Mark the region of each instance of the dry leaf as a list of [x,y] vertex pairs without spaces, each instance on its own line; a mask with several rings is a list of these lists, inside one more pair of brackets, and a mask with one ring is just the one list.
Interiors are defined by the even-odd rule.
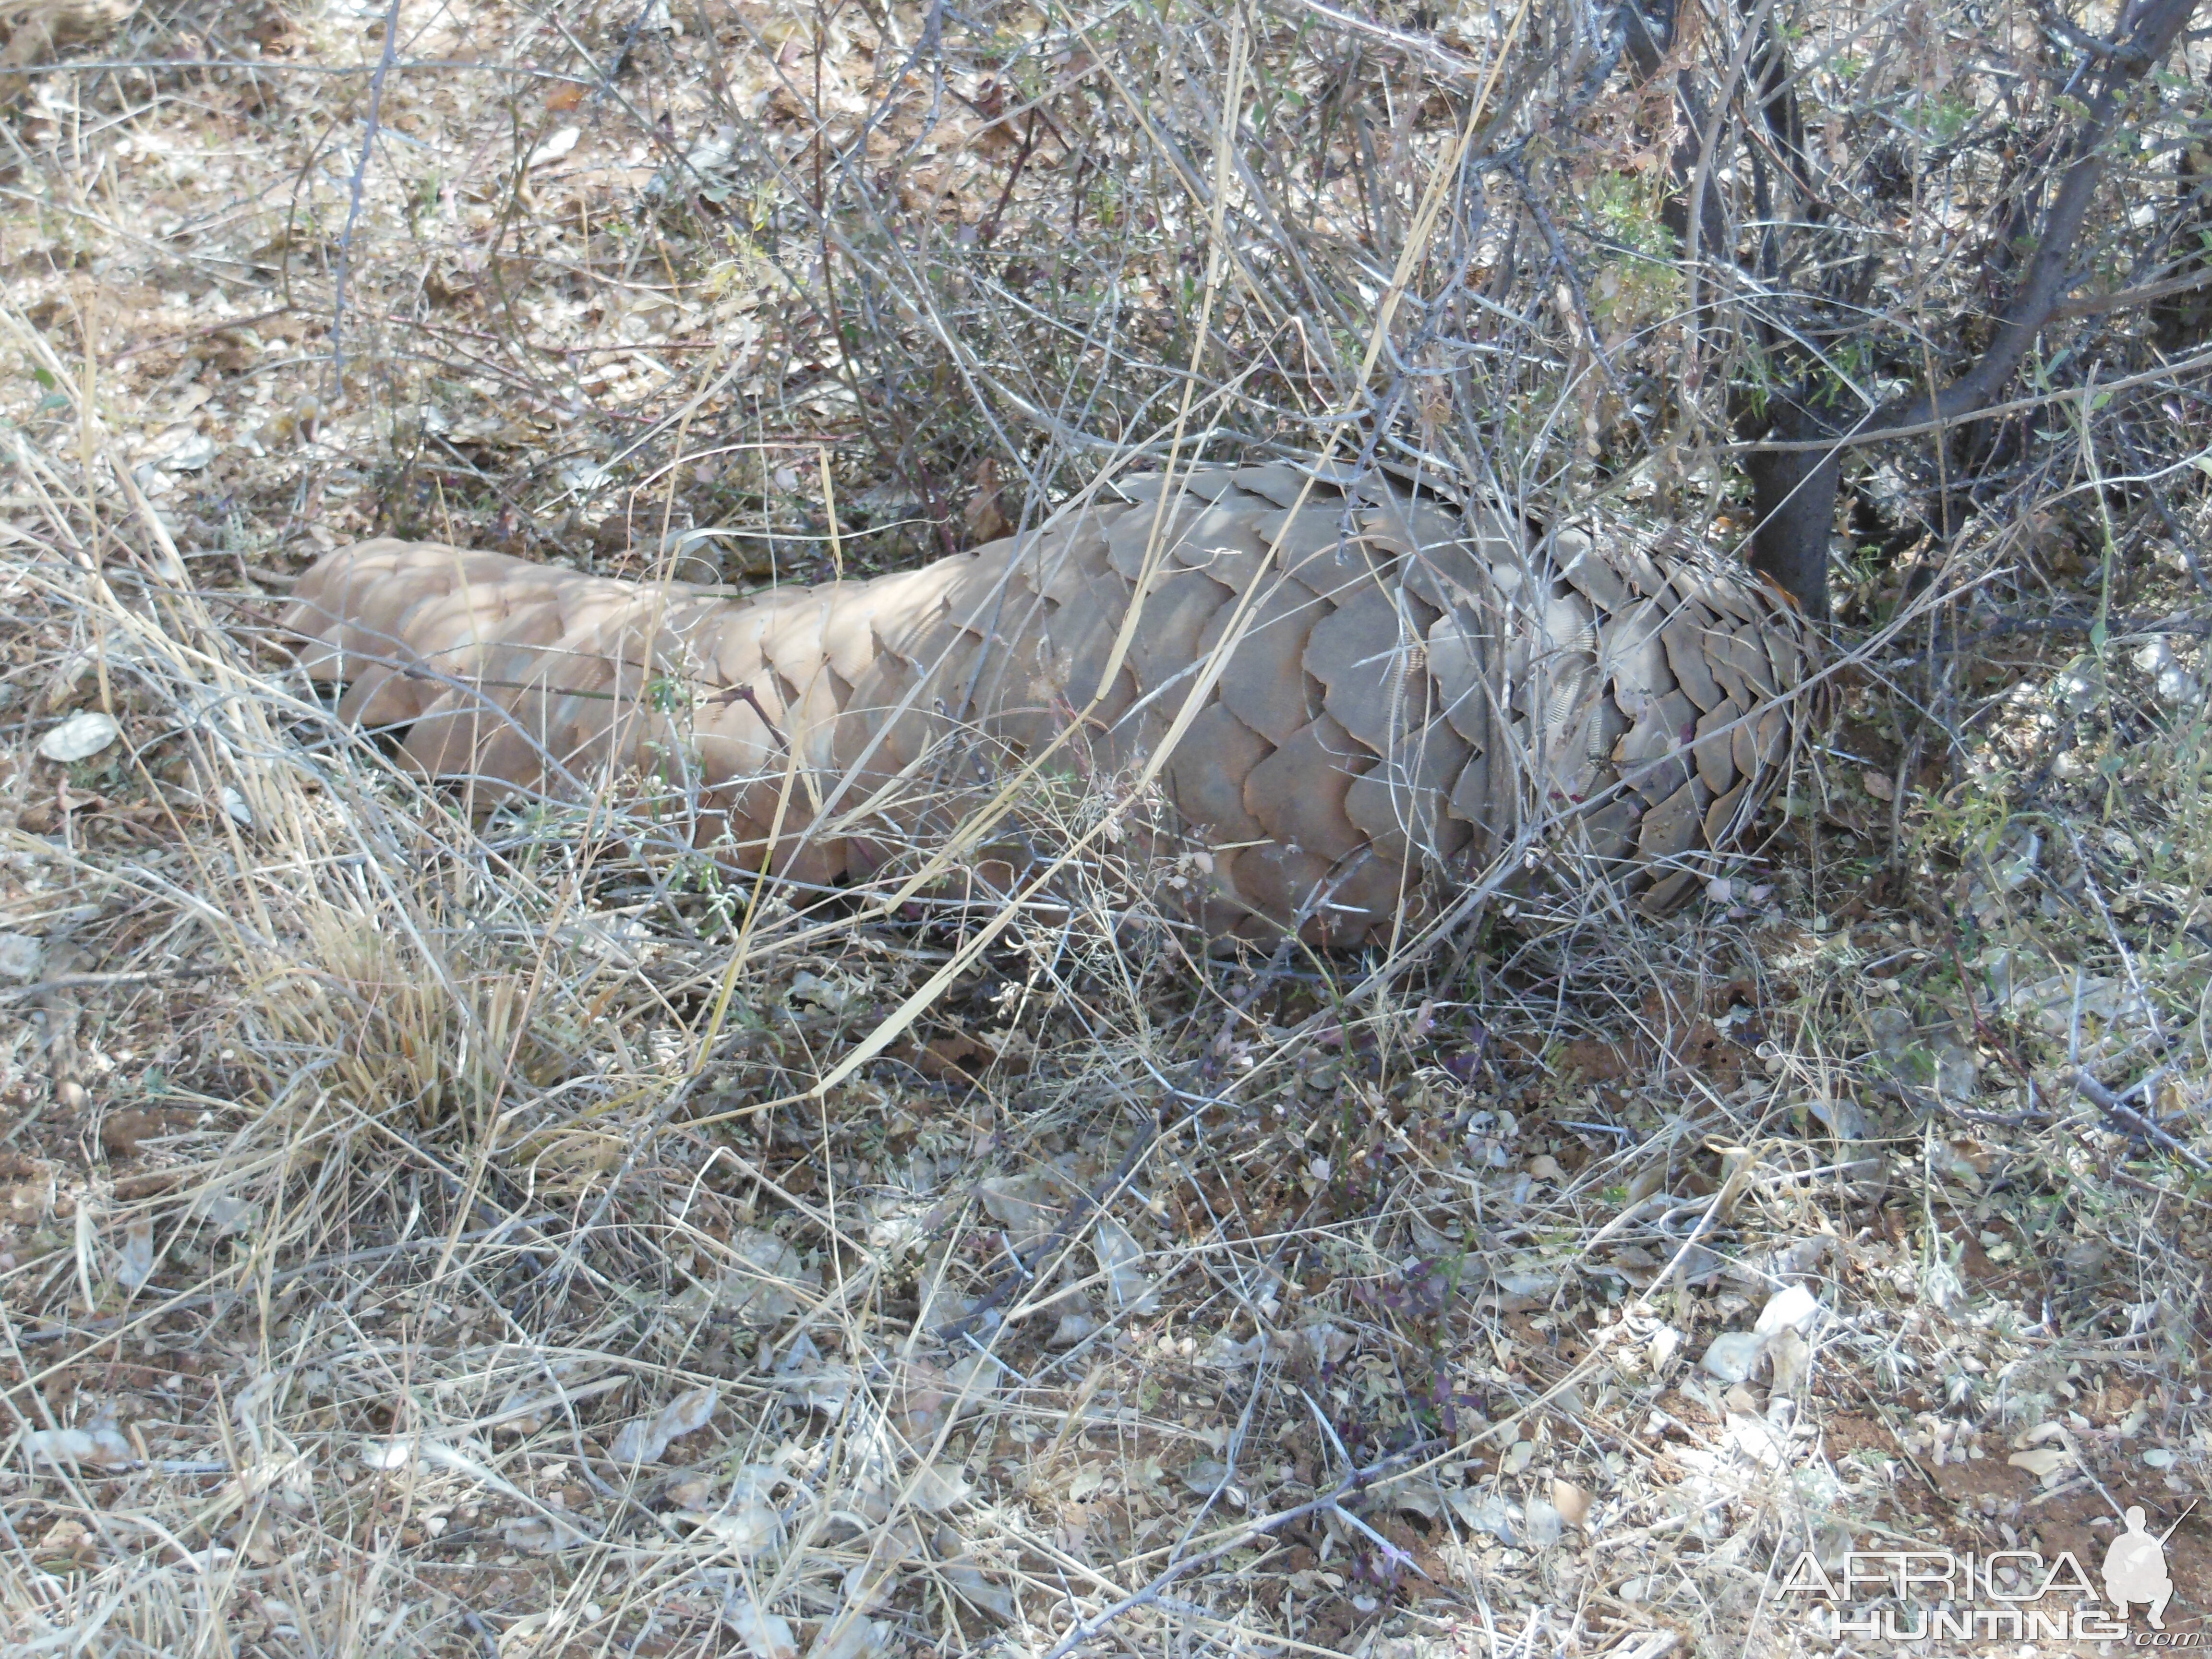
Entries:
[[1018,1603],[1012,1591],[988,1577],[978,1566],[963,1558],[943,1562],[937,1570],[960,1596],[972,1605],[1004,1622],[1012,1622],[1018,1611]]
[[565,157],[576,149],[581,136],[580,128],[570,126],[558,129],[534,148],[524,162],[524,171],[534,170]]
[[1790,1285],[1774,1295],[1763,1308],[1755,1325],[1755,1333],[1762,1337],[1786,1328],[1802,1333],[1808,1329],[1820,1311],[1819,1304],[1811,1292],[1802,1285]]
[[44,953],[42,942],[39,939],[15,933],[0,933],[0,975],[20,981],[27,982],[37,980],[42,971]]
[[756,1498],[737,1501],[719,1512],[680,1511],[680,1516],[735,1554],[749,1558],[773,1544],[781,1532],[781,1521],[777,1510],[767,1503]]
[[754,1659],[797,1659],[797,1638],[789,1622],[780,1616],[763,1610],[750,1598],[745,1598],[724,1609],[722,1621],[738,1636]]
[[887,1650],[895,1638],[897,1627],[888,1622],[872,1621],[842,1610],[825,1623],[807,1659],[872,1659]]
[[927,1513],[936,1513],[957,1505],[968,1496],[972,1487],[957,1465],[938,1464],[921,1470],[912,1481],[908,1496],[915,1507]]
[[1701,1369],[1723,1382],[1740,1383],[1753,1375],[1765,1355],[1765,1340],[1753,1332],[1727,1332],[1715,1338],[1700,1361]]
[[1152,1280],[1140,1270],[1146,1252],[1126,1228],[1110,1216],[1100,1215],[1094,1231],[1094,1249],[1100,1268],[1107,1276],[1110,1301],[1115,1310],[1145,1312],[1153,1305]]
[[164,1136],[192,1126],[198,1121],[198,1112],[179,1109],[154,1110],[132,1110],[110,1114],[102,1121],[100,1131],[100,1146],[111,1159],[127,1159],[137,1156],[141,1140]]
[[1548,1548],[1559,1542],[1565,1517],[1554,1505],[1542,1498],[1530,1498],[1524,1505],[1524,1525],[1523,1541],[1528,1547],[1534,1549]]
[[69,718],[45,733],[37,745],[38,753],[45,759],[59,763],[73,763],[92,757],[112,744],[120,732],[117,720],[100,711],[84,711]]
[[1589,1493],[1575,1484],[1555,1479],[1551,1485],[1551,1502],[1566,1524],[1578,1528],[1584,1524],[1591,1507],[1592,1498]]
[[28,1460],[59,1466],[92,1463],[112,1468],[132,1461],[133,1452],[129,1442],[109,1423],[103,1422],[88,1431],[75,1428],[33,1431],[23,1436],[23,1447]]
[[154,1271],[153,1224],[150,1216],[134,1216],[125,1222],[124,1246],[118,1255],[115,1274],[118,1282],[127,1291],[134,1294],[146,1284]]
[[502,1523],[499,1531],[502,1540],[509,1548],[532,1554],[551,1554],[583,1540],[583,1535],[574,1528],[534,1515],[514,1517]]
[[623,1425],[610,1448],[609,1455],[618,1463],[631,1465],[657,1462],[671,1441],[703,1427],[711,1419],[719,1403],[719,1390],[712,1387],[692,1390],[653,1415],[633,1419]]
[[1810,1358],[1810,1347],[1795,1329],[1784,1328],[1767,1339],[1768,1352],[1772,1366],[1772,1389],[1777,1395],[1793,1395],[1807,1375]]

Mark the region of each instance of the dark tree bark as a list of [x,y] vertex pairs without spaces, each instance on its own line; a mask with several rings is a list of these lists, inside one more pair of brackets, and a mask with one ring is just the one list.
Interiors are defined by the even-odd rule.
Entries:
[[[2202,143],[2190,143],[2176,159],[2176,198],[2180,221],[2176,235],[2177,244],[2191,251],[2180,263],[2175,280],[2202,276],[2208,268],[2205,248],[2208,234],[2212,234],[2212,149]],[[2154,338],[2161,350],[2179,356],[2197,348],[2212,331],[2212,288],[2198,286],[2172,294],[2152,304]]]
[[[1842,470],[1842,452],[1832,447],[1757,453],[1748,459],[1746,469],[1753,489],[1754,530],[1746,562],[1790,594],[1810,617],[1826,621],[1829,613],[1826,583],[1830,540]],[[1834,437],[1835,423],[1804,401],[1792,400],[1772,404],[1757,423],[1771,440],[1796,442]]]

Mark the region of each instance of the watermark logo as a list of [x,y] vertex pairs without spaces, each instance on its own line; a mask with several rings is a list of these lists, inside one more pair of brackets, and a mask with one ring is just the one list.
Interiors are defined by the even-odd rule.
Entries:
[[[1808,1550],[1784,1575],[1783,1594],[1820,1597],[1833,1613],[1833,1636],[1872,1638],[1906,1645],[1938,1642],[2129,1641],[2140,1647],[2212,1649],[2212,1632],[2166,1632],[2164,1615],[2174,1593],[2165,1547],[2187,1510],[2161,1534],[2150,1533],[2144,1508],[2134,1506],[2104,1555],[2101,1590],[2070,1551],[2047,1561],[2037,1550],[2008,1549],[1981,1553],[1935,1550],[1852,1551],[1826,1567]],[[2132,1629],[2131,1609],[2142,1607],[2149,1630]]]
[[2107,1597],[2125,1620],[2131,1605],[2139,1601],[2147,1607],[2148,1622],[2154,1630],[2164,1630],[2163,1614],[2174,1590],[2166,1566],[2165,1543],[2173,1528],[2154,1538],[2148,1531],[2145,1510],[2135,1505],[2125,1512],[2126,1529],[2113,1540],[2106,1553],[2102,1571]]

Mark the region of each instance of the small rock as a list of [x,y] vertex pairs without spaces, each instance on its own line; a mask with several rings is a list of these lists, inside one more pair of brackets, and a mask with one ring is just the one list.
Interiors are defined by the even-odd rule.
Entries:
[[2164,669],[2155,677],[2154,688],[2160,700],[2178,709],[2191,709],[2201,706],[2203,700],[2203,686],[2197,676],[2176,664]]
[[1524,1506],[1525,1543],[1531,1548],[1542,1549],[1556,1544],[1560,1538],[1564,1518],[1560,1510],[1552,1504],[1541,1498],[1530,1498]]
[[84,711],[67,719],[46,732],[38,744],[38,753],[45,759],[65,764],[83,761],[105,750],[115,740],[120,730],[114,718],[100,711]]
[[1775,1294],[1767,1303],[1756,1321],[1755,1334],[1762,1338],[1787,1328],[1802,1333],[1808,1329],[1820,1309],[1812,1292],[1802,1285],[1791,1284]]
[[1700,1360],[1701,1368],[1717,1380],[1731,1384],[1744,1382],[1753,1375],[1765,1354],[1765,1340],[1756,1333],[1729,1332],[1716,1337]]
[[2076,714],[2084,714],[2094,709],[2102,698],[2105,688],[2102,672],[2094,661],[2086,661],[2060,674],[2054,686],[2056,697],[2069,710]]
[[1461,1522],[1473,1530],[1486,1533],[1501,1543],[1510,1546],[1516,1545],[1521,1533],[1517,1509],[1501,1495],[1469,1489],[1461,1489],[1447,1493],[1447,1500]]
[[574,126],[564,126],[553,132],[534,148],[526,160],[524,166],[526,171],[532,170],[563,158],[576,149],[581,136],[580,130]]
[[204,433],[194,433],[159,461],[159,465],[162,471],[173,473],[195,471],[204,469],[215,459],[219,452],[216,440]]
[[1072,1348],[1087,1339],[1100,1328],[1100,1322],[1090,1314],[1078,1311],[1063,1315],[1057,1322],[1048,1345],[1055,1349]]
[[357,1455],[364,1468],[380,1472],[392,1472],[405,1468],[415,1461],[416,1443],[411,1437],[386,1441],[370,1440],[363,1443]]
[[42,942],[34,937],[12,933],[0,933],[0,975],[24,982],[34,981],[41,975],[44,951]]

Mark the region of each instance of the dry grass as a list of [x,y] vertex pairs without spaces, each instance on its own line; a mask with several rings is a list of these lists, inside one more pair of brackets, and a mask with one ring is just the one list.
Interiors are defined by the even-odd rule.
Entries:
[[[1481,214],[1437,179],[1509,21],[1459,20],[1436,34],[1160,12],[870,13],[402,4],[386,75],[383,9],[147,7],[102,46],[123,68],[32,78],[6,146],[0,809],[0,1613],[11,1652],[645,1654],[1828,1651],[1778,1584],[1796,1552],[1895,1540],[2101,1552],[2112,1497],[2180,1514],[2212,1461],[2203,1378],[2212,835],[2194,495],[2112,501],[2100,483],[2179,459],[2199,416],[2124,399],[2005,486],[1938,570],[1868,565],[1820,748],[1807,756],[1760,861],[1686,917],[1651,924],[1574,888],[1521,896],[1410,963],[1209,959],[1147,911],[1128,842],[1082,867],[1073,915],[907,906],[730,885],[617,813],[548,811],[470,823],[331,719],[258,630],[287,578],[319,548],[378,529],[448,535],[618,571],[707,559],[733,581],[885,565],[989,535],[1160,432],[1305,452],[1334,436],[1483,468],[1532,508],[1601,486],[1652,515],[1727,520],[1732,486],[1713,460],[1607,471],[1679,335],[1680,285],[1640,250],[1652,218],[1617,172],[1525,151],[1498,201],[1547,200],[1601,333],[1541,260],[1514,277]],[[1464,304],[1377,311],[1431,200],[1443,245],[1483,269]],[[1791,1285],[1820,1309],[1735,1381],[1719,1355]],[[1523,119],[1580,70],[1510,56],[1491,109]],[[2176,1535],[2183,1620],[2212,1606],[2212,1537],[2197,1517]],[[884,1018],[958,963],[894,1046],[847,1066]],[[40,745],[83,715],[112,719],[114,741],[68,763]],[[1090,829],[1098,800],[1039,794],[1039,824]],[[1222,147],[1218,108],[1238,83],[1258,139]],[[1633,112],[1601,101],[1576,118],[1627,149]]]

